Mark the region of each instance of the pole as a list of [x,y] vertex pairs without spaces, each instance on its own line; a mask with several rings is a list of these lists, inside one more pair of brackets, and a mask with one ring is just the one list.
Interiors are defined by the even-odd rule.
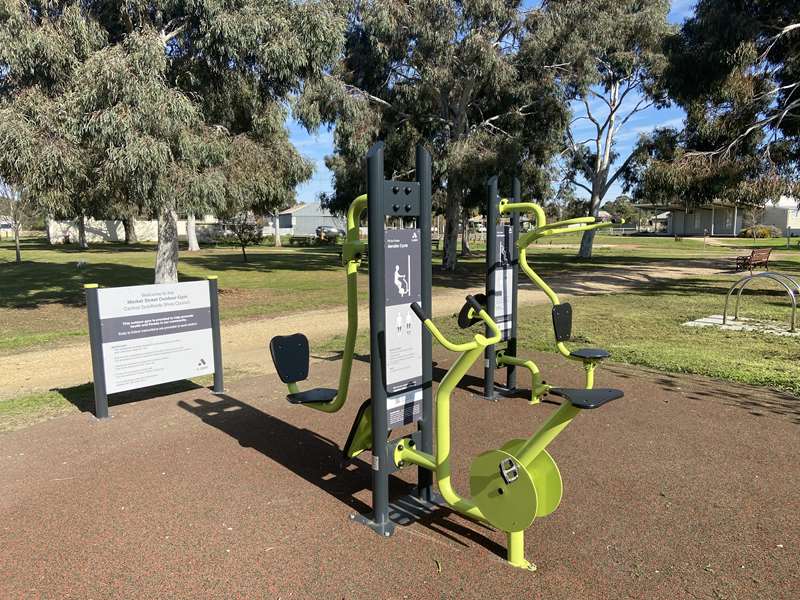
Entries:
[[[488,206],[487,225],[486,260],[487,269],[486,276],[487,303],[486,311],[490,317],[494,318],[495,291],[495,273],[498,266],[497,251],[498,197],[498,176],[492,176],[487,183],[487,200]],[[495,373],[495,346],[486,346],[485,352],[484,373],[484,396],[491,401],[495,399],[494,379]],[[487,338],[492,335],[487,325],[486,330]]]
[[94,403],[94,413],[96,418],[105,419],[109,417],[102,345],[102,335],[99,310],[99,293],[98,284],[85,284],[84,288],[86,296],[93,377]]
[[[506,352],[511,356],[517,357],[517,335],[518,285],[518,275],[519,271],[517,242],[520,234],[520,213],[516,212],[511,215],[512,224],[511,235],[508,246],[512,268],[511,303],[511,320]],[[509,391],[516,389],[516,366],[508,363],[507,370],[507,379],[506,386]],[[518,177],[514,177],[512,184],[512,196],[514,202],[521,202],[521,184]]]
[[377,142],[367,154],[367,174],[369,239],[368,246],[370,273],[369,282],[370,304],[369,308],[370,322],[370,379],[372,418],[372,451],[373,455],[372,476],[373,510],[371,527],[381,535],[390,536],[394,528],[388,516],[389,480],[391,459],[388,455],[386,440],[388,431],[387,408],[387,397],[384,385],[384,373],[383,364],[385,360],[382,342],[385,338],[385,257],[384,238],[385,234],[384,185],[384,142]]
[[[432,222],[431,155],[422,145],[418,145],[416,151],[416,178],[420,185],[420,210],[419,225],[421,232],[421,290],[422,306],[425,314],[432,315],[432,251],[431,234]],[[422,419],[418,425],[422,438],[422,451],[433,455],[434,426],[432,384],[432,337],[428,328],[422,327],[423,398]],[[429,469],[418,467],[418,497],[428,502],[433,502],[433,474]]]
[[211,316],[212,336],[212,341],[214,356],[214,378],[213,393],[220,394],[224,392],[223,364],[222,360],[221,339],[221,332],[219,312],[218,276],[208,276],[209,286]]

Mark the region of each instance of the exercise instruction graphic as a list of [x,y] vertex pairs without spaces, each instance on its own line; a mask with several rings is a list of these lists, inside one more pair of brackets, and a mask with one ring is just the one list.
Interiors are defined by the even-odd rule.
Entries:
[[385,286],[386,296],[385,319],[386,326],[385,341],[386,354],[385,358],[388,419],[389,426],[394,427],[410,422],[421,417],[422,381],[422,324],[409,308],[412,303],[421,301],[421,282],[420,275],[421,251],[419,230],[415,229],[386,230],[385,237]]

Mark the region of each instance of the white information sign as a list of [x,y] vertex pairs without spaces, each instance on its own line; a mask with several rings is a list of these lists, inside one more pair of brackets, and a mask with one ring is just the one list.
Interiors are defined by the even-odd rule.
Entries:
[[191,282],[98,289],[98,299],[106,393],[114,393],[214,373],[214,359],[209,281]]

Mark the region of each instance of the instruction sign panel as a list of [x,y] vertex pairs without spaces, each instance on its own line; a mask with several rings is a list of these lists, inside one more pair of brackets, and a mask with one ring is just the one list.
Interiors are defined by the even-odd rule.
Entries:
[[510,336],[513,317],[512,312],[513,268],[512,260],[513,252],[512,239],[513,235],[511,226],[504,225],[496,228],[496,257],[492,280],[493,288],[490,293],[493,303],[493,316],[501,331],[503,340],[507,340]]
[[107,393],[114,393],[214,373],[211,303],[208,280],[182,283],[119,287],[98,290],[98,297],[103,363]]
[[411,423],[421,418],[422,402],[422,324],[409,307],[412,303],[421,301],[421,234],[419,229],[402,229],[385,231],[385,372],[387,397],[388,424],[389,428]]

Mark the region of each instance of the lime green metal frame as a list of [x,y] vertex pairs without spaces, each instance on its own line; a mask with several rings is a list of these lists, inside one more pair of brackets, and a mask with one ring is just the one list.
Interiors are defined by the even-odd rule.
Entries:
[[[423,322],[435,339],[445,348],[461,354],[447,372],[441,382],[436,395],[436,445],[434,455],[417,450],[405,440],[400,441],[394,450],[394,460],[397,465],[409,463],[434,471],[440,493],[449,506],[457,512],[478,521],[488,523],[487,518],[471,499],[461,496],[452,485],[451,452],[451,423],[450,400],[454,389],[481,356],[488,345],[496,344],[501,338],[500,329],[483,309],[477,315],[486,323],[492,333],[490,338],[477,333],[471,342],[454,343],[447,339],[429,318]],[[527,466],[539,455],[572,420],[581,410],[565,402],[523,446],[518,456],[520,464]],[[532,570],[536,568],[524,558],[524,531],[507,532],[507,561],[513,566]],[[472,309],[469,316],[474,316]]]
[[[357,274],[365,244],[359,238],[359,230],[361,217],[367,206],[368,199],[366,193],[356,198],[351,204],[347,213],[347,234],[342,250],[342,260],[346,269],[347,287],[347,330],[336,396],[330,402],[322,403],[309,403],[302,405],[327,413],[334,413],[340,410],[345,404],[348,394],[353,362],[356,339],[358,331],[358,297]],[[289,383],[288,387],[290,393],[297,393],[299,389],[295,383]]]

